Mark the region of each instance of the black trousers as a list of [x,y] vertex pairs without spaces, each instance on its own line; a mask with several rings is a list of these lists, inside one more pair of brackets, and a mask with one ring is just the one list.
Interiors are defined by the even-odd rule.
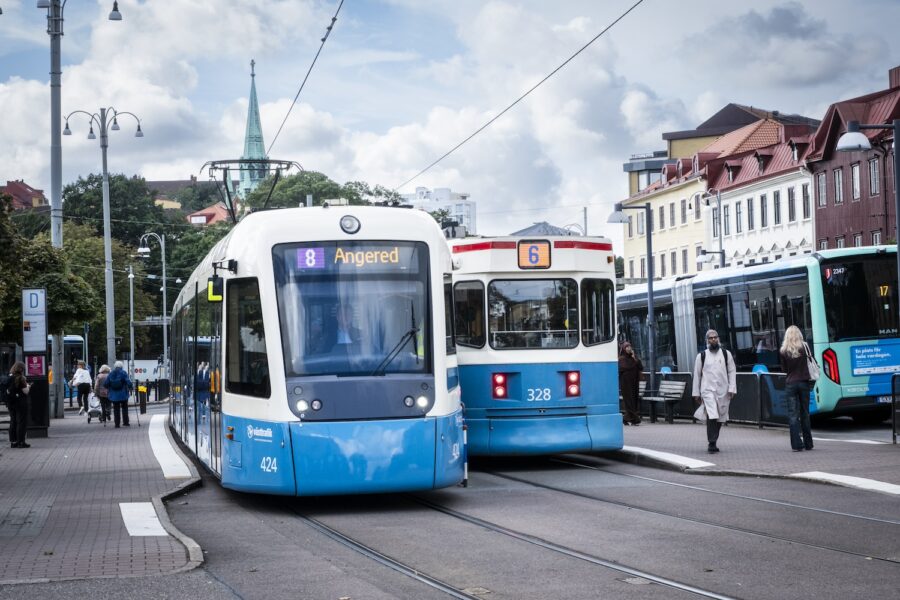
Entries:
[[101,405],[101,411],[100,422],[109,420],[111,413],[111,409],[110,402],[108,397],[104,397],[97,395]]
[[114,417],[114,424],[119,427],[120,421],[125,425],[129,425],[128,404],[127,400],[124,401],[112,402]]
[[78,401],[79,407],[87,411],[89,407],[88,402],[89,395],[91,391],[91,384],[87,383],[80,383],[77,385]]
[[712,419],[708,419],[706,423],[707,423],[707,435],[709,444],[715,444],[718,439],[722,423],[717,420]]
[[8,402],[8,406],[10,418],[9,429],[9,438],[11,444],[16,444],[25,443],[28,423],[28,400],[27,398]]

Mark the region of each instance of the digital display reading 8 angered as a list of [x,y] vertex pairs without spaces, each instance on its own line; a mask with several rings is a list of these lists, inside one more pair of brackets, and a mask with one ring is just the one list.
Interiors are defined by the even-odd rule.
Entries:
[[407,242],[354,242],[343,243],[326,242],[309,243],[294,247],[287,251],[294,256],[285,255],[286,264],[295,275],[308,276],[324,275],[329,273],[386,274],[419,270],[419,253],[414,245]]

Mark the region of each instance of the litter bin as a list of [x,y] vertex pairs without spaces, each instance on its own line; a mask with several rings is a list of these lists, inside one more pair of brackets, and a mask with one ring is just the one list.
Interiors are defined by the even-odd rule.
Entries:
[[142,384],[137,387],[137,391],[140,414],[145,414],[146,412],[147,398],[148,394],[146,385]]
[[157,399],[160,401],[167,401],[170,393],[170,381],[167,379],[159,379],[157,382],[157,386],[158,394]]

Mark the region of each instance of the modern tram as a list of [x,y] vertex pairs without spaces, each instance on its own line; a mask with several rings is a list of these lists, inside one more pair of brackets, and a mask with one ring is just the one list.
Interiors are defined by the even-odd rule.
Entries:
[[173,306],[172,349],[173,378],[169,417],[175,432],[227,488],[250,492],[301,496],[429,490],[463,483],[466,476],[466,444],[452,337],[445,301],[450,292],[450,251],[435,221],[425,212],[393,207],[328,206],[264,211],[248,214],[209,253],[188,280]]
[[[892,373],[900,371],[900,336],[898,330],[897,250],[892,245],[823,251],[764,264],[715,270],[654,283],[657,371],[664,367],[689,372],[708,328],[717,329],[724,346],[731,350],[739,371],[765,370],[780,371],[778,351],[787,326],[796,325],[801,329],[823,371],[811,398],[810,413],[822,416],[850,415],[862,422],[877,422],[889,417]],[[620,334],[627,338],[641,356],[646,357],[647,286],[643,284],[629,287],[617,294]]]
[[529,239],[511,237],[452,240],[454,321],[460,382],[468,432],[468,450],[471,455],[527,455],[620,449],[623,443],[623,424],[619,411],[614,289],[614,257],[609,239],[560,237]]

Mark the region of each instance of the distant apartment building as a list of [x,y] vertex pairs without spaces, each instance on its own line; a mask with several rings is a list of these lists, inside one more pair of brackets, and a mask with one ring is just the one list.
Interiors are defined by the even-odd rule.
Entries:
[[453,192],[448,188],[437,188],[433,190],[423,187],[417,187],[415,193],[402,195],[404,202],[413,206],[431,213],[440,210],[447,210],[451,219],[456,220],[458,224],[466,227],[468,234],[472,235],[477,233],[476,222],[476,202],[470,199],[469,193],[461,193]]
[[12,198],[12,210],[34,209],[38,209],[49,206],[48,201],[42,190],[33,188],[22,180],[7,181],[7,186],[0,186],[0,194],[9,194]]

